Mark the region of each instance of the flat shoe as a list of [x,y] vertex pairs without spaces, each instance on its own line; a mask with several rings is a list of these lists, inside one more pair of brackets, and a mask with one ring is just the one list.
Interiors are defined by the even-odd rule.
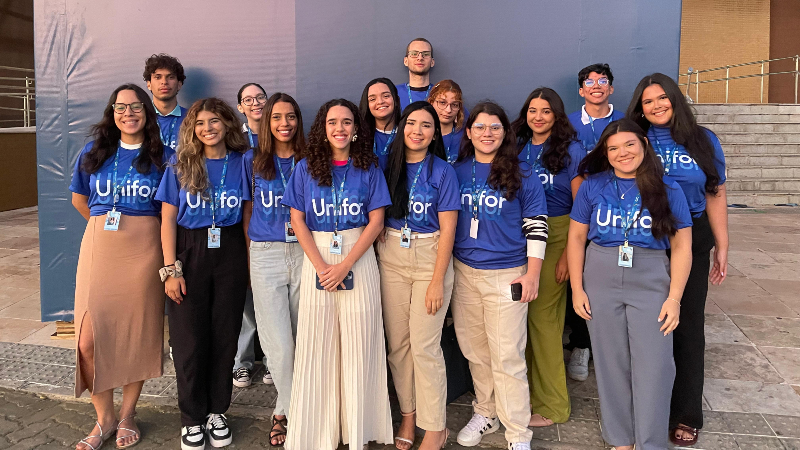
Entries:
[[[121,450],[132,447],[139,443],[141,436],[139,432],[129,428],[122,427],[118,426],[127,420],[133,420],[137,413],[133,413],[118,422],[117,435],[120,430],[126,431],[132,433],[125,436],[119,437],[116,438],[117,448]],[[118,441],[124,440],[131,437],[134,437],[134,440],[128,444],[120,446]]]

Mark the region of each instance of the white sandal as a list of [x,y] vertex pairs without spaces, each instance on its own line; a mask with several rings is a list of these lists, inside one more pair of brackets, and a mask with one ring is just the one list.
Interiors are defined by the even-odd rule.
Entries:
[[[399,436],[395,436],[394,439],[395,443],[395,447],[399,449],[398,442],[398,441],[409,444],[409,449],[413,448],[414,442],[414,440],[410,440]],[[407,417],[412,416],[416,414],[416,411],[414,411],[410,413],[401,413],[402,417]]]
[[[122,419],[118,423],[117,432],[123,430],[132,433],[125,436],[116,438],[117,445],[117,449],[123,449],[132,447],[140,442],[141,436],[140,432],[127,428],[118,426],[122,423],[127,420],[132,420],[136,416],[135,412],[130,415]],[[133,437],[136,439],[134,441],[126,445],[120,446],[119,441],[125,439]]]
[[[97,450],[102,447],[108,438],[110,438],[110,434],[116,431],[116,427],[114,430],[110,430],[109,436],[105,436],[102,427],[98,421],[96,421],[96,425],[100,430],[100,435],[90,435],[80,440],[79,442],[91,448],[91,450]],[[94,438],[101,438],[101,443],[96,447],[90,444],[87,440]]]

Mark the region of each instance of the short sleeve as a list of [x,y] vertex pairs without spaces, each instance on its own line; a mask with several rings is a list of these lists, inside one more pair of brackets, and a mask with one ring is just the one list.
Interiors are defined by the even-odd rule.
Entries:
[[454,168],[449,164],[445,164],[439,187],[439,195],[437,207],[437,211],[448,211],[459,210],[461,209],[460,198],[460,191],[456,173]]
[[719,176],[719,185],[725,184],[726,179],[726,165],[724,152],[722,148],[721,144],[718,138],[711,130],[705,129],[714,148],[714,164],[716,168],[717,172]]
[[[520,163],[520,169],[523,173],[522,187],[519,193],[522,216],[528,218],[542,215],[547,216],[547,207],[545,194],[541,183],[538,177],[530,166],[526,163]],[[531,173],[526,178],[525,173]]]
[[176,158],[174,155],[170,160],[164,173],[156,195],[156,200],[175,206],[179,206],[180,200],[180,189],[178,177],[175,171]]
[[569,146],[568,150],[570,158],[570,163],[567,168],[568,176],[570,181],[580,175],[578,169],[581,162],[586,156],[587,152],[583,145],[579,142],[573,141]]
[[71,183],[69,187],[70,191],[87,197],[91,195],[90,180],[90,174],[85,173],[81,168],[81,165],[85,154],[92,149],[93,142],[90,142],[82,149],[78,157],[74,166]]
[[289,179],[281,202],[282,204],[300,211],[305,211],[305,188],[308,183],[307,181],[309,178],[307,168],[307,160],[303,159],[298,164]]
[[666,183],[667,194],[671,212],[676,221],[676,228],[680,229],[692,226],[693,222],[690,210],[689,211],[688,203],[683,191],[678,183],[673,180],[671,180]]
[[391,201],[390,196],[383,172],[378,168],[371,164],[369,171],[369,188],[368,197],[366,202],[366,206],[368,213],[379,208],[391,205]]
[[571,219],[583,224],[589,224],[592,211],[592,205],[589,197],[590,183],[590,179],[582,183],[575,197],[570,215]]

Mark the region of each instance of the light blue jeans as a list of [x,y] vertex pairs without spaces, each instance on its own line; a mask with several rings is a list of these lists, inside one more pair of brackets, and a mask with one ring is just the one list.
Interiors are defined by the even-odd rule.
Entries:
[[[242,325],[238,339],[237,352],[234,362],[234,372],[240,368],[244,367],[251,371],[253,370],[255,359],[254,338],[256,331],[256,324],[252,291],[248,288],[243,316]],[[265,354],[262,364],[267,365],[266,350],[262,348]]]
[[271,242],[250,242],[250,271],[255,317],[259,332],[260,343],[266,355],[278,395],[274,415],[286,415],[289,409],[293,378],[295,343],[300,295],[300,285],[304,253],[299,243]]

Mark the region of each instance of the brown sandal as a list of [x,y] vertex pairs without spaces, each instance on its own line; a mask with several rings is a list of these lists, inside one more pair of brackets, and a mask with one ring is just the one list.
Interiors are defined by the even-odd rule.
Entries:
[[[679,446],[692,446],[696,444],[698,440],[699,429],[698,429],[681,424],[679,424],[671,430],[670,435],[670,440],[674,445]],[[675,432],[679,430],[691,434],[691,438],[687,439],[677,437]]]
[[[275,439],[281,436],[285,437],[287,433],[288,420],[287,416],[282,419],[277,419],[274,415],[272,418],[272,428],[269,435],[270,441],[270,445],[273,447],[280,447],[284,446],[285,442],[279,443],[273,443]],[[279,426],[281,428],[275,428]]]

